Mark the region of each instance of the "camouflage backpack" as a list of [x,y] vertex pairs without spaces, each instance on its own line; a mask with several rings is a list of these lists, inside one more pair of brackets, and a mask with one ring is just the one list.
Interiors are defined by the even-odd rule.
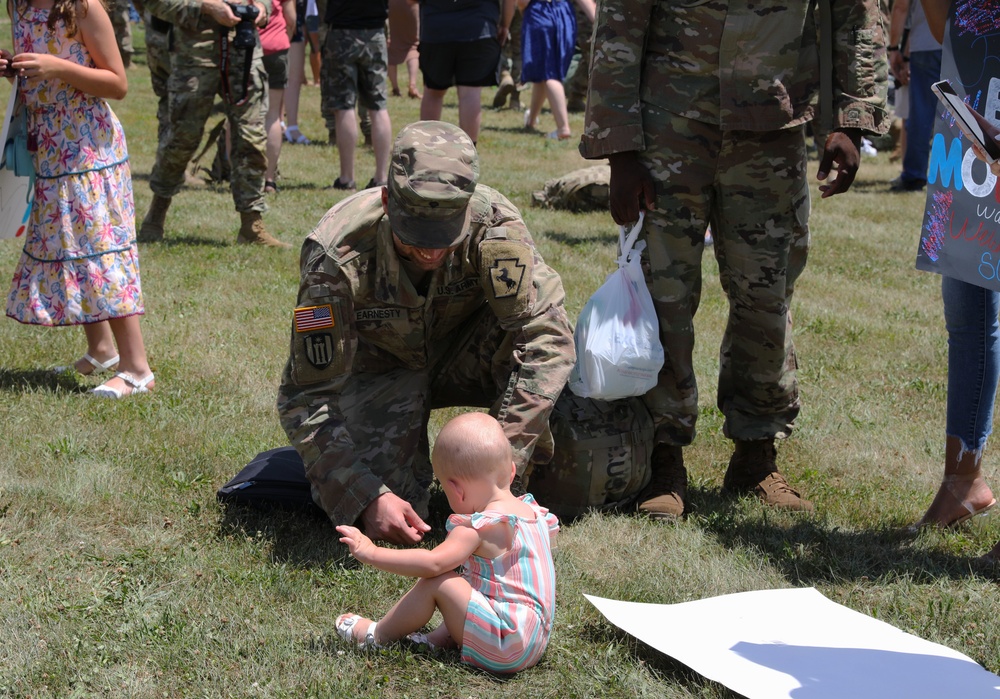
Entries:
[[653,419],[641,398],[633,397],[612,401],[604,401],[576,396],[567,388],[560,395],[549,418],[549,422],[554,442],[554,457],[548,465],[537,466],[528,479],[527,489],[545,506],[563,520],[570,521],[590,509],[605,510],[621,509],[631,505],[650,479],[650,459],[654,444]]
[[548,180],[542,190],[534,192],[532,196],[534,205],[548,208],[569,210],[575,212],[582,212],[600,210],[607,211],[611,208],[609,203],[610,181],[610,165],[604,164],[576,170],[560,177]]

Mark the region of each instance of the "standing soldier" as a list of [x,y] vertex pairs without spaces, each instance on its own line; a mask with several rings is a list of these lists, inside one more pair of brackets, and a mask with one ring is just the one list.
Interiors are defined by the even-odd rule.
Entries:
[[130,0],[111,0],[108,9],[108,13],[111,20],[118,47],[125,69],[130,68],[132,57],[134,52],[132,38],[131,15]]
[[425,522],[432,471],[429,460],[427,425],[432,407],[482,406],[498,419],[512,445],[518,474],[523,478],[553,457],[548,417],[576,359],[572,331],[563,305],[564,293],[560,278],[541,258],[517,209],[498,191],[478,183],[478,154],[469,137],[455,125],[426,120],[403,127],[393,145],[387,186],[356,193],[330,209],[303,245],[300,289],[291,332],[291,354],[283,374],[277,405],[282,425],[303,460],[315,500],[337,525],[359,523],[370,537],[400,544],[416,544],[430,528]]
[[[729,300],[729,317],[721,348],[717,404],[725,418],[723,432],[735,445],[723,483],[726,492],[755,495],[771,506],[811,511],[812,505],[792,489],[777,469],[775,440],[789,436],[800,407],[790,307],[795,282],[805,265],[808,247],[809,194],[805,132],[820,82],[821,49],[831,85],[819,99],[831,105],[823,115],[833,123],[817,169],[823,198],[849,190],[859,165],[862,132],[884,132],[889,125],[885,105],[887,67],[882,14],[878,0],[792,0],[768,4],[765,12],[737,0],[679,3],[672,0],[601,0],[596,21],[582,150],[586,158],[610,158],[610,212],[619,224],[638,220],[640,209],[647,209],[643,233],[651,276],[648,281],[657,310],[666,359],[657,385],[644,396],[657,427],[651,483],[640,499],[640,510],[657,519],[682,516],[687,480],[681,449],[693,441],[699,405],[692,355],[706,228],[711,224],[722,287]],[[819,32],[816,20],[827,11],[829,21]]]
[[[267,95],[261,48],[255,26],[267,24],[269,7],[259,2],[248,5],[231,4],[220,0],[146,0],[144,9],[173,24],[173,50],[170,55],[168,130],[159,143],[150,182],[154,197],[137,237],[142,243],[163,239],[165,218],[173,197],[184,184],[186,168],[200,143],[216,95],[222,95],[224,109],[231,126],[231,192],[242,222],[236,243],[281,247],[291,247],[275,239],[265,230],[261,215],[267,208],[264,199],[266,161],[264,120]],[[256,8],[256,18],[237,16],[238,7]]]

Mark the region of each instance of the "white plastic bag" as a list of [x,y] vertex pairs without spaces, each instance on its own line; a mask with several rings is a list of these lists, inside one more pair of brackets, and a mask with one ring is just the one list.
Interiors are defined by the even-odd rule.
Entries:
[[644,220],[643,214],[627,236],[625,226],[620,226],[618,269],[611,273],[582,309],[574,333],[577,361],[570,378],[569,387],[578,396],[609,400],[642,395],[656,385],[658,373],[664,362],[664,353],[659,337],[659,324],[651,296],[644,280],[640,261],[645,242],[636,242]]

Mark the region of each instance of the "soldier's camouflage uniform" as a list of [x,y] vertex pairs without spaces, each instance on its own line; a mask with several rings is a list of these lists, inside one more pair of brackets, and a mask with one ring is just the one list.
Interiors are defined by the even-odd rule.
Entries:
[[[150,189],[159,197],[172,198],[185,183],[185,171],[200,143],[217,94],[223,95],[223,83],[220,71],[220,25],[202,12],[200,0],[146,0],[143,5],[149,12],[173,24],[168,85],[168,127],[164,138],[160,139],[150,181]],[[266,163],[264,116],[267,110],[267,85],[259,38],[250,58],[249,98],[242,106],[222,99],[223,107],[231,126],[231,191],[237,212],[263,212],[267,210],[264,198],[264,179]],[[239,102],[243,97],[246,51],[232,47],[233,30],[229,30],[229,63],[228,80],[233,101]],[[268,13],[272,4],[265,2]]]
[[168,83],[170,72],[170,58],[172,27],[168,22],[153,16],[147,9],[143,16],[145,29],[146,59],[150,74],[152,88],[157,101],[158,142],[162,140],[169,125],[169,96]]
[[563,306],[564,292],[559,276],[540,257],[517,209],[498,192],[480,183],[472,194],[470,232],[443,266],[432,273],[422,293],[414,285],[395,251],[379,188],[361,191],[331,209],[304,243],[301,256],[301,284],[292,328],[290,357],[283,374],[277,407],[283,426],[304,461],[315,499],[337,524],[352,524],[377,496],[390,491],[411,503],[422,518],[427,516],[427,488],[431,480],[426,427],[431,408],[451,406],[488,407],[512,442],[519,475],[527,475],[532,464],[548,462],[553,452],[547,417],[575,362],[572,332]]
[[129,68],[134,51],[130,13],[130,0],[111,0],[107,6],[118,48],[125,68]]
[[[636,150],[656,185],[656,209],[647,213],[645,227],[651,290],[657,309],[667,359],[657,385],[645,397],[656,422],[658,442],[684,446],[692,442],[699,405],[692,361],[693,319],[700,300],[702,255],[706,228],[711,223],[722,286],[729,299],[729,321],[721,344],[718,404],[725,417],[724,433],[735,441],[787,437],[800,408],[789,308],[796,280],[807,262],[809,200],[804,129],[813,116],[812,102],[819,86],[817,13],[813,0],[787,0],[762,4],[749,0],[602,0],[598,7],[582,154],[590,159]],[[878,0],[832,0],[834,128],[859,128],[871,132],[884,131],[888,124],[885,108],[886,61],[883,22]]]

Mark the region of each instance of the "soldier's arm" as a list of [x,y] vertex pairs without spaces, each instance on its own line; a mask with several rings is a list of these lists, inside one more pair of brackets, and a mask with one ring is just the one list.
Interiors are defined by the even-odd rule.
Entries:
[[166,21],[182,27],[182,28],[195,29],[202,14],[202,0],[144,0],[145,9],[154,15]]
[[614,153],[644,150],[643,129],[640,102],[646,37],[655,0],[602,0],[597,4],[584,130],[580,147],[581,154],[588,159],[604,158]]
[[584,129],[580,147],[581,154],[588,159],[607,157],[611,168],[610,185],[610,211],[616,223],[622,224],[637,221],[640,210],[654,209],[655,189],[651,175],[639,159],[638,154],[645,149],[642,118],[641,97],[645,42],[655,0],[600,0],[596,10],[594,36]]
[[817,174],[818,179],[825,182],[820,188],[823,198],[846,192],[852,184],[860,165],[860,144],[863,132],[884,133],[888,128],[889,122],[886,101],[888,66],[886,58],[884,19],[879,0],[841,0],[833,5],[834,63],[834,118],[833,129],[826,139]]
[[[514,449],[518,473],[523,474],[541,436],[545,432],[554,402],[565,386],[575,361],[575,352],[571,327],[563,305],[564,293],[559,275],[542,260],[520,218],[505,223],[505,227],[492,230],[480,244],[481,279],[487,299],[501,326],[515,334],[512,368],[507,390],[497,401],[494,411]],[[511,287],[500,281],[504,277],[516,280],[516,286]],[[551,453],[539,454],[542,462],[551,457]]]
[[351,380],[351,364],[358,344],[353,328],[353,306],[346,280],[333,266],[326,264],[326,253],[318,243],[307,239],[303,246],[301,262],[302,275],[295,317],[292,322],[290,355],[283,373],[277,404],[281,425],[305,463],[306,474],[312,484],[313,496],[335,524],[354,524],[368,505],[390,489],[357,457],[340,405],[341,397]]
[[844,131],[855,129],[878,134],[885,133],[890,123],[886,106],[888,78],[888,65],[886,51],[886,28],[879,0],[834,0],[832,7],[834,42],[833,60],[834,68],[834,129]]

